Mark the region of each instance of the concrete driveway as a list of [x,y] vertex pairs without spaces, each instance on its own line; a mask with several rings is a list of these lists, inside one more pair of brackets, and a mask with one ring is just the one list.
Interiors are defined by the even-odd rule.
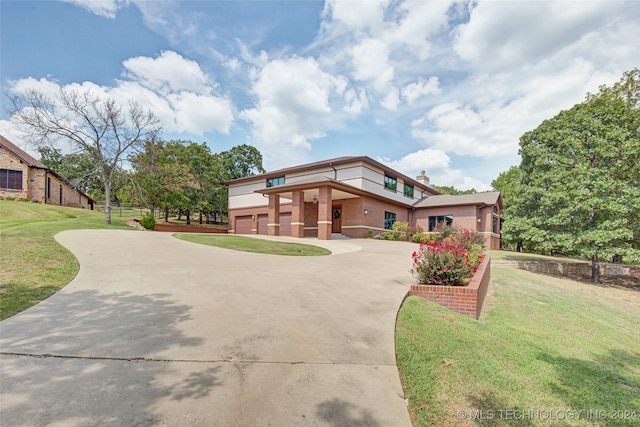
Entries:
[[335,254],[323,257],[288,257],[237,252],[180,241],[168,234],[133,231],[81,230],[60,233],[55,238],[76,255],[82,268],[71,284],[45,301],[0,323],[0,426],[79,425],[158,426],[411,426],[395,362],[394,329],[396,314],[409,285],[412,244],[369,240],[319,241],[307,238],[302,242],[328,246]]

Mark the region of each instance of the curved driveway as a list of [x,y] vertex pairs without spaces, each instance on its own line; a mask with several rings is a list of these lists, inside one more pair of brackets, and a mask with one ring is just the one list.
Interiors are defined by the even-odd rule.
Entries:
[[74,253],[82,265],[78,275],[68,286],[42,303],[0,323],[0,425],[227,426],[411,426],[395,363],[394,328],[396,313],[408,289],[412,244],[366,240],[319,241],[309,238],[302,242],[327,246],[335,253],[322,257],[289,257],[237,252],[185,242],[163,233],[131,231],[79,230],[60,233],[55,238]]

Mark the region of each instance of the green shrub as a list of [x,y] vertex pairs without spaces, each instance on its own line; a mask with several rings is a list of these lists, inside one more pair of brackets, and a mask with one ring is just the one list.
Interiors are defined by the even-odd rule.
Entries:
[[411,271],[419,284],[427,284],[451,286],[456,285],[466,285],[480,265],[484,257],[482,250],[483,246],[477,241],[483,238],[476,233],[465,230],[458,230],[455,235],[439,236],[437,240],[426,243],[421,243],[419,249],[412,254],[413,264]]
[[368,238],[372,238],[374,234],[372,229],[368,229],[367,232],[367,236]]
[[37,203],[35,204],[39,203],[39,200],[37,198],[33,198],[31,201],[33,202],[31,203]]
[[421,232],[417,229],[410,228],[409,223],[407,222],[398,221],[393,224],[392,229],[384,232],[380,235],[380,239],[395,241],[412,241],[414,235]]
[[145,213],[142,217],[140,221],[140,224],[146,229],[148,229],[153,230],[156,224],[156,221],[154,216],[150,213]]
[[22,197],[18,199],[18,201],[25,202],[29,202],[29,199],[27,198]]
[[16,198],[12,196],[9,196],[5,197],[5,200],[12,201],[16,200],[14,199]]

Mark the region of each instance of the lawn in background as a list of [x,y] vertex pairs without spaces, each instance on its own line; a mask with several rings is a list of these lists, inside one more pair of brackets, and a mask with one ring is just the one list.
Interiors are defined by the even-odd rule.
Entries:
[[79,265],[75,257],[54,239],[54,235],[64,230],[105,228],[118,229],[128,228],[113,218],[114,225],[106,225],[104,213],[89,210],[31,203],[27,202],[0,200],[0,266],[0,320],[11,316],[45,299],[69,283],[78,272]]
[[[429,301],[415,297],[408,298],[400,310],[396,329],[397,361],[415,426],[473,425],[518,426],[576,425],[585,426],[640,426],[640,293],[624,289],[606,287],[535,274],[515,269],[494,267],[483,315],[479,321],[457,314]],[[548,418],[550,410],[559,412]]]
[[332,254],[329,250],[317,246],[304,244],[282,242],[237,236],[201,234],[175,234],[174,236],[182,240],[205,245],[240,251],[266,254],[296,256],[319,256]]

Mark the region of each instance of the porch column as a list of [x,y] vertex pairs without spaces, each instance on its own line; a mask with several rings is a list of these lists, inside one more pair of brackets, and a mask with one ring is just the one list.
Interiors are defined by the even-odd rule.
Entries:
[[328,187],[320,187],[319,190],[318,213],[318,240],[331,240],[332,224],[332,207],[331,188],[327,186]]
[[304,238],[304,192],[300,191],[293,191],[292,194],[292,208],[291,231],[291,237]]
[[268,220],[268,235],[273,236],[279,236],[279,231],[280,223],[279,225],[280,203],[280,196],[276,194],[269,194]]

